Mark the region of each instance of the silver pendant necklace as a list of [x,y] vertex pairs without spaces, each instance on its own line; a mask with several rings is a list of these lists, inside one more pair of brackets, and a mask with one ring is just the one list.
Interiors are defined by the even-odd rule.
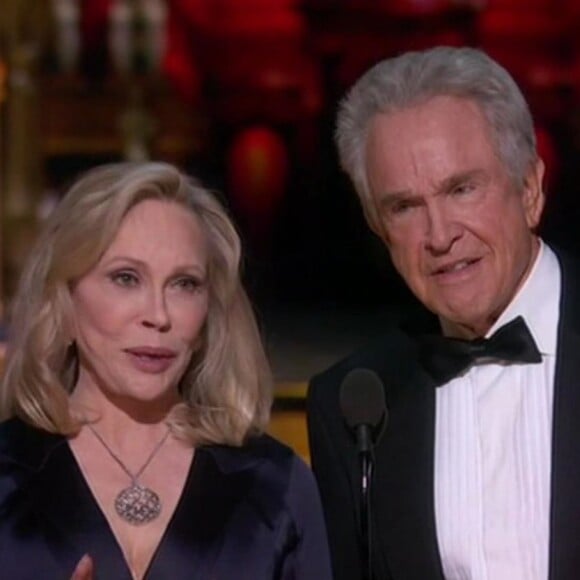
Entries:
[[121,518],[130,524],[137,526],[149,523],[158,517],[162,508],[161,500],[156,492],[147,487],[142,486],[138,480],[166,440],[170,433],[170,429],[157,444],[141,468],[134,474],[128,469],[119,457],[115,454],[96,430],[91,425],[87,424],[90,430],[115,461],[131,479],[131,485],[121,490],[115,498],[115,511]]

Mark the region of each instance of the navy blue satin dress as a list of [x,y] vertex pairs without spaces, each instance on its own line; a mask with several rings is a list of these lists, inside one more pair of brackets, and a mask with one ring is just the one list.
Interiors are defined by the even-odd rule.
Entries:
[[[209,446],[197,449],[179,502],[145,576],[149,580],[331,580],[330,559],[318,492],[309,468],[288,448],[269,437],[261,436],[243,447]],[[131,580],[131,575],[118,544],[103,514],[94,499],[65,439],[34,429],[16,418],[0,424],[0,579],[5,580],[68,580],[82,554],[88,553],[94,558],[98,580]]]

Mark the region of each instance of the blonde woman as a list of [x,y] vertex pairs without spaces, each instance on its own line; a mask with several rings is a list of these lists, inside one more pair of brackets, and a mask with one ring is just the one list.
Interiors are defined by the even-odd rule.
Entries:
[[317,490],[309,469],[285,446],[262,434],[270,416],[271,390],[269,371],[251,309],[240,281],[240,243],[232,223],[214,197],[171,165],[160,163],[107,165],[89,172],[72,187],[52,216],[25,269],[12,316],[9,351],[0,394],[0,408],[5,420],[0,426],[0,571],[9,580],[40,578],[44,580],[83,579],[325,579],[331,577],[327,544]]

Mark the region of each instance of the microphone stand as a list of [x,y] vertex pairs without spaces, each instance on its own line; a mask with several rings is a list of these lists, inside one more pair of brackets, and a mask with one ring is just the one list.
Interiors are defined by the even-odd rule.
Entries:
[[361,368],[350,371],[342,382],[340,389],[340,404],[343,417],[348,428],[352,430],[355,437],[360,470],[360,498],[359,512],[360,516],[359,543],[362,580],[373,580],[373,549],[372,536],[371,487],[374,469],[374,455],[375,435],[377,440],[386,424],[388,415],[385,399],[385,388],[381,379],[373,370]]
[[360,519],[361,549],[363,561],[363,575],[362,580],[373,580],[372,543],[371,490],[374,462],[374,458],[371,431],[369,425],[359,425],[357,428],[357,439],[359,451],[361,486],[360,509],[361,518]]

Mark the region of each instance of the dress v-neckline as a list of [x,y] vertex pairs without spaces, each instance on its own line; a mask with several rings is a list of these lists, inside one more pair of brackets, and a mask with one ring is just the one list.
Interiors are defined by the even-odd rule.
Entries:
[[[102,541],[110,546],[110,557],[116,557],[121,560],[115,568],[124,569],[123,578],[135,580],[121,544],[101,506],[84,475],[80,465],[68,443],[62,446],[67,457],[62,459],[70,461],[71,476],[78,494],[77,500],[78,504],[86,506],[85,508],[90,514],[90,521],[96,526]],[[193,454],[190,462],[181,492],[174,509],[153,551],[143,575],[139,580],[147,580],[158,559],[162,559],[165,545],[171,533],[173,525],[191,494],[191,488],[194,483],[198,451]],[[99,562],[95,561],[95,566],[98,573],[99,567]]]
[[[244,573],[251,578],[270,578],[271,566],[278,566],[286,551],[279,546],[272,552],[272,546],[287,535],[279,536],[282,529],[294,534],[285,499],[293,462],[290,450],[273,442],[267,437],[259,437],[240,448],[216,444],[198,447],[179,500],[145,574],[144,580],[191,580],[195,578],[232,578]],[[52,580],[70,577],[83,554],[90,554],[95,564],[95,580],[133,580],[120,547],[92,494],[65,438],[30,427],[16,418],[4,424],[0,446],[0,462],[8,467],[8,474],[0,480],[4,487],[6,523],[15,537],[16,548],[29,553],[34,560],[26,562],[26,569]],[[17,562],[8,562],[10,571],[18,569]]]

